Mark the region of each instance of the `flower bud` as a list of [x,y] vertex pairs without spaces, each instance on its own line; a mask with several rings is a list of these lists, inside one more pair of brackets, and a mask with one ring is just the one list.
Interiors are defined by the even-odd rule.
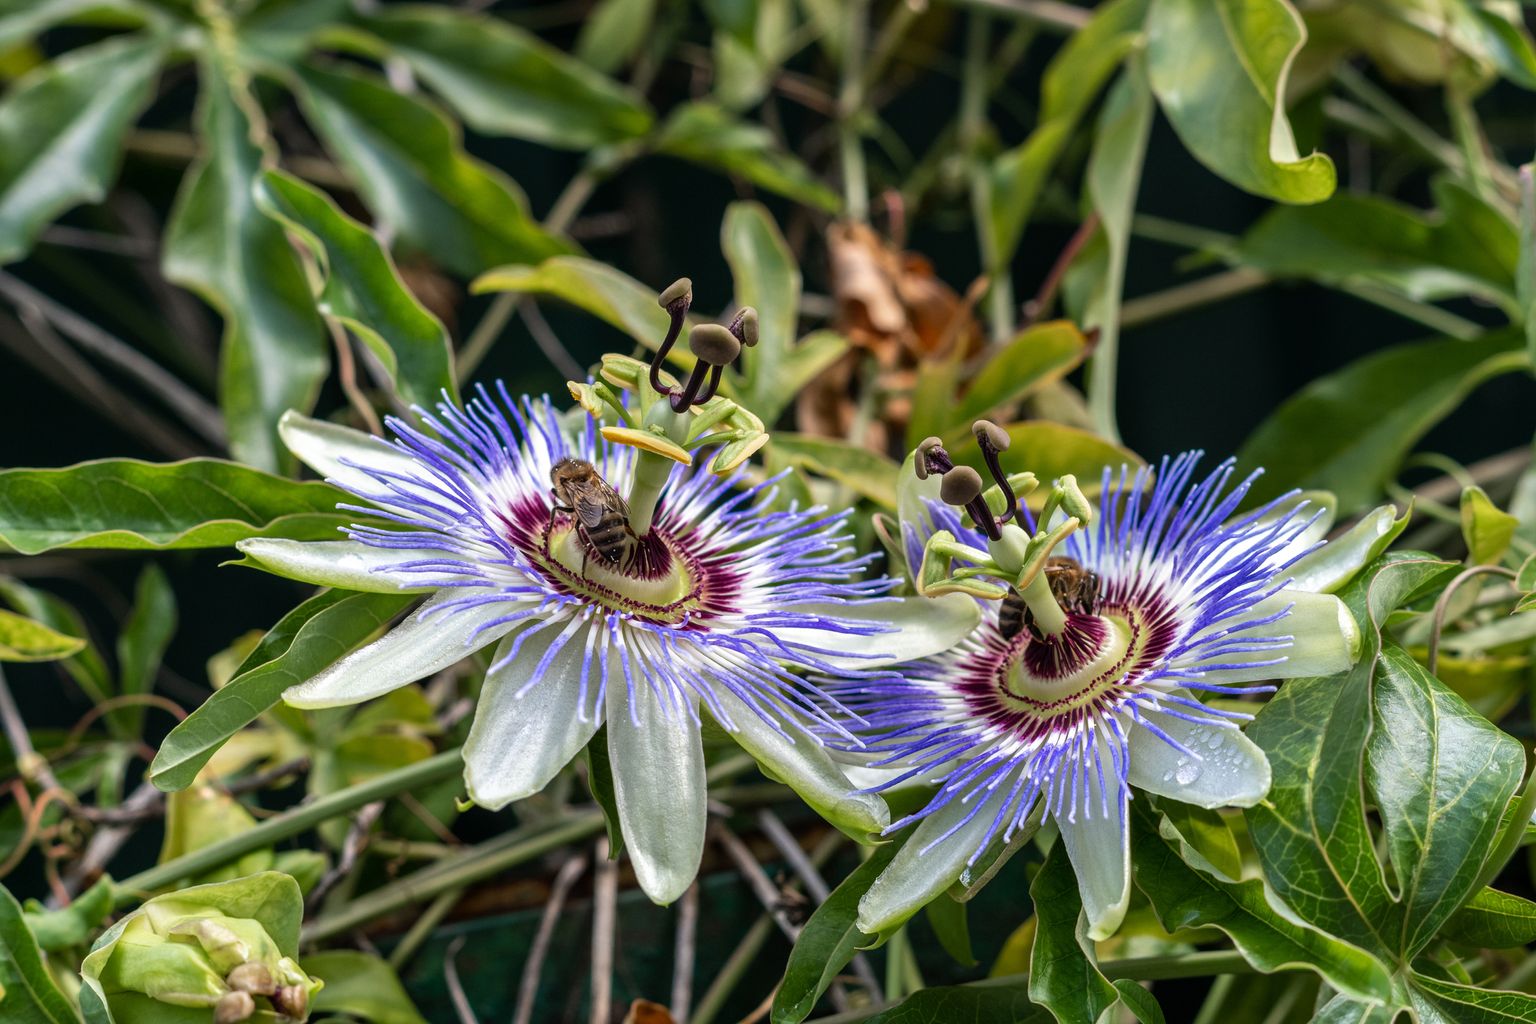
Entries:
[[248,962],[236,966],[224,979],[231,989],[253,994],[270,995],[276,990],[277,984],[270,969],[264,964],[257,962]]
[[274,1011],[282,1015],[297,1020],[303,1020],[307,1016],[309,996],[307,989],[301,985],[284,985],[271,998]]
[[214,1024],[238,1024],[248,1019],[255,1013],[256,1005],[252,995],[244,991],[231,991],[220,998],[215,1007],[213,1019]]

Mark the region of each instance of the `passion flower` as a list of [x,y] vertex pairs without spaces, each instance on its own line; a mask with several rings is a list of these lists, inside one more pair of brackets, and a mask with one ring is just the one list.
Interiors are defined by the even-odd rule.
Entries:
[[[1130,890],[1127,805],[1133,787],[1200,806],[1253,805],[1269,790],[1270,768],[1264,754],[1237,726],[1247,715],[1200,699],[1270,690],[1275,679],[1336,673],[1351,665],[1359,645],[1353,621],[1338,598],[1315,591],[1339,586],[1377,545],[1354,535],[1336,552],[1320,550],[1328,516],[1292,494],[1238,516],[1254,477],[1236,482],[1230,460],[1197,481],[1198,452],[1167,459],[1155,470],[1105,472],[1096,511],[1067,478],[1054,489],[1036,530],[1013,492],[1034,485],[1030,476],[1005,477],[998,460],[1007,436],[984,422],[975,431],[997,484],[985,495],[975,472],[953,466],[943,449],[931,440],[910,460],[903,504],[903,546],[923,591],[965,590],[986,599],[982,625],[956,647],[876,680],[833,682],[829,692],[859,717],[853,746],[873,767],[899,770],[870,791],[912,780],[938,785],[927,805],[887,829],[917,828],[860,902],[859,928],[872,934],[891,928],[964,875],[969,883],[985,873],[984,863],[1044,818],[1054,823],[1076,872],[1092,938],[1107,938],[1124,918]],[[1368,528],[1381,535],[1379,513]]]
[[515,400],[500,386],[496,398],[483,388],[465,408],[445,402],[413,423],[391,419],[394,443],[290,413],[280,424],[282,438],[301,460],[367,503],[344,506],[361,517],[344,542],[244,541],[240,550],[265,570],[313,583],[360,590],[427,593],[427,600],[398,626],[283,695],[295,707],[320,708],[360,702],[435,673],[483,647],[496,645],[464,752],[466,785],[474,802],[493,810],[541,790],[606,723],[619,820],[641,885],[656,902],[669,903],[691,883],[702,855],[706,821],[705,767],[700,728],[706,714],[824,815],[852,833],[879,832],[890,819],[881,798],[852,789],[821,743],[822,733],[848,735],[822,706],[819,693],[792,670],[858,671],[940,651],[969,632],[977,617],[972,601],[882,597],[890,581],[866,578],[868,561],[852,554],[842,512],[774,508],[772,482],[749,485],[740,468],[723,476],[650,456],[638,448],[609,442],[590,420],[573,434],[546,401]]

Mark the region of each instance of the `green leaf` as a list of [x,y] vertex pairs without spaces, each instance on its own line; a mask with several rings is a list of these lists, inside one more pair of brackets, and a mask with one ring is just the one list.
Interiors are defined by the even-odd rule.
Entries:
[[582,24],[574,49],[576,56],[597,71],[610,74],[627,65],[648,38],[655,17],[657,0],[598,0]]
[[1189,866],[1158,832],[1145,807],[1136,812],[1136,833],[1133,844],[1136,886],[1149,898],[1162,926],[1171,932],[1187,928],[1214,927],[1226,933],[1246,960],[1257,969],[1266,973],[1299,966],[1317,973],[1340,991],[1368,1000],[1383,1001],[1391,997],[1392,985],[1389,970],[1369,953],[1325,931],[1296,921],[1271,903],[1264,883],[1257,879],[1238,882],[1226,881]]
[[229,738],[279,702],[283,690],[306,680],[372,636],[413,600],[413,596],[329,591],[307,600],[279,621],[247,659],[235,677],[174,728],[164,740],[150,767],[150,780],[164,791],[178,790],[190,785],[205,764]]
[[1394,948],[1405,963],[1428,944],[1443,923],[1471,895],[1497,830],[1501,812],[1521,783],[1525,759],[1521,744],[1482,717],[1393,641],[1383,647],[1373,682],[1374,723],[1367,749],[1366,778],[1382,819],[1402,906],[1401,929]]
[[372,1024],[427,1024],[416,1009],[393,968],[379,956],[354,950],[338,949],[310,953],[303,958],[303,968],[307,974],[324,982],[324,986],[316,995],[310,1007],[311,1015],[342,1014],[359,1018]]
[[14,579],[0,576],[0,596],[17,611],[44,624],[53,630],[84,641],[83,649],[60,663],[93,702],[99,703],[112,695],[114,682],[105,662],[90,641],[89,632],[82,617],[71,605],[54,595],[29,587]]
[[136,586],[134,604],[118,638],[119,691],[124,694],[142,694],[151,692],[166,648],[175,632],[177,621],[177,609],[174,595],[164,574],[157,566],[149,565],[140,573]]
[[88,889],[73,899],[65,908],[50,910],[28,908],[25,913],[25,921],[43,951],[62,951],[86,944],[92,934],[112,912],[114,898],[113,883],[109,877],[102,877]]
[[60,548],[156,549],[226,547],[241,539],[260,536],[299,539],[330,539],[353,517],[336,512],[336,504],[351,497],[324,482],[296,482],[223,460],[193,459],[161,465],[123,458],[82,463],[62,469],[15,469],[0,471],[0,544],[25,555]]
[[54,983],[45,966],[36,940],[28,928],[20,907],[8,890],[0,885],[0,1006],[8,1024],[78,1024],[79,1016]]
[[788,958],[784,976],[775,995],[770,1018],[771,1024],[798,1024],[809,1016],[827,988],[869,938],[856,927],[858,902],[900,847],[900,841],[874,847],[869,857],[837,886],[807,920]]
[[886,509],[894,510],[896,506],[896,488],[899,466],[886,455],[834,439],[788,432],[775,432],[770,443],[775,455],[789,464],[836,481]]
[[1515,585],[1521,591],[1528,594],[1536,590],[1536,553],[1524,560],[1518,571]]
[[588,788],[603,814],[610,859],[618,859],[624,848],[624,840],[618,815],[611,760],[609,754],[605,724],[599,728],[584,750],[587,769],[586,777]]
[[1475,894],[1447,920],[1437,936],[1475,948],[1503,949],[1523,946],[1536,940],[1536,903],[1522,897],[1490,888],[1485,888]]
[[321,312],[345,326],[367,345],[388,372],[402,400],[431,408],[445,393],[454,400],[457,396],[449,339],[444,327],[405,287],[387,253],[368,230],[344,214],[328,196],[283,173],[269,170],[260,177],[256,199],[261,208],[299,237],[321,265],[325,281],[317,298]]
[[164,41],[156,37],[133,35],[79,48],[27,75],[0,103],[0,264],[24,257],[48,222],[78,204],[99,202],[116,176],[123,139],[152,97],[156,75],[165,53]]
[[501,291],[548,296],[570,303],[624,332],[641,345],[654,350],[665,336],[670,321],[668,316],[658,305],[656,292],[620,271],[594,260],[563,256],[549,259],[535,267],[522,266],[502,267],[488,272],[472,282],[471,291],[478,294]]
[[[1027,467],[1045,484],[1063,475],[1074,474],[1086,495],[1097,495],[1106,466],[1117,476],[1122,465],[1129,466],[1132,471],[1144,463],[1141,458],[1126,448],[1110,443],[1092,432],[1045,420],[1030,420],[1003,425],[1011,439],[1006,461],[1011,465]],[[969,465],[985,474],[985,466],[975,445],[970,444],[950,449],[957,462]],[[1044,500],[1046,487],[1031,497],[1037,502]]]
[[1375,501],[1408,452],[1429,429],[1456,408],[1476,386],[1491,377],[1530,365],[1521,337],[1509,331],[1490,334],[1471,342],[1440,340],[1399,345],[1377,351],[1311,383],[1287,401],[1247,439],[1238,456],[1242,463],[1266,468],[1249,498],[1255,502],[1271,499],[1292,488],[1332,490],[1338,497],[1340,514],[1350,514]]
[[1153,0],[1147,23],[1147,56],[1151,85],[1167,118],[1192,155],[1217,175],[1250,192],[1288,203],[1314,203],[1328,198],[1335,189],[1334,164],[1325,154],[1300,155],[1283,106],[1291,63],[1305,41],[1305,25],[1287,0]]
[[659,130],[655,143],[656,151],[720,170],[745,179],[765,189],[828,212],[836,212],[842,204],[836,193],[820,182],[798,158],[778,147],[771,133],[765,127],[740,121],[720,106],[707,102],[692,102],[677,107]]
[[[1157,806],[1163,817],[1160,829],[1165,838],[1172,832],[1186,849],[1183,854],[1185,861],[1211,873],[1219,873],[1225,880],[1234,881],[1241,878],[1243,866],[1241,853],[1234,831],[1219,811],[1200,808],[1174,800],[1159,800]],[[1191,857],[1196,855],[1206,863],[1201,866]]]
[[87,645],[84,639],[60,633],[37,621],[8,611],[0,610],[0,662],[36,662],[61,660],[79,652]]
[[1409,987],[1409,995],[1420,1024],[1509,1024],[1513,1022],[1536,1022],[1536,997],[1522,992],[1486,989],[1442,981],[1414,972]]
[[1497,564],[1508,549],[1520,521],[1496,506],[1481,487],[1471,486],[1463,490],[1460,502],[1460,518],[1462,535],[1467,547],[1469,563],[1476,565]]
[[742,377],[736,391],[745,405],[770,425],[796,396],[796,389],[785,387],[782,377],[796,340],[801,284],[799,265],[769,211],[757,202],[737,202],[728,207],[721,228],[721,246],[734,278],[737,307],[753,306],[759,316],[759,341],[755,347],[744,350],[741,356]]
[[1481,237],[1469,230],[1470,217],[1451,215],[1450,210],[1435,217],[1382,197],[1342,193],[1314,207],[1273,207],[1243,238],[1235,250],[1236,261],[1275,276],[1295,276],[1334,285],[1364,282],[1379,285],[1421,302],[1470,295],[1511,308],[1514,302],[1514,262],[1519,248],[1515,228],[1490,209],[1498,238]]
[[1100,251],[1104,267],[1084,304],[1083,327],[1100,331],[1088,375],[1088,399],[1098,430],[1112,440],[1118,439],[1115,411],[1120,309],[1131,228],[1154,111],[1154,106],[1142,59],[1134,56],[1111,88],[1097,123],[1086,175],[1088,196],[1099,217],[1105,244]]
[[967,915],[967,904],[957,900],[947,892],[939,896],[925,906],[925,916],[941,946],[958,964],[968,967],[973,966],[978,962],[973,953]]
[[104,15],[116,24],[135,27],[146,23],[149,12],[133,0],[0,0],[0,51],[7,51],[36,39],[43,31],[66,22],[87,20],[93,15]]
[[375,56],[399,56],[471,126],[482,134],[514,136],[557,147],[582,150],[644,136],[652,127],[652,116],[641,96],[533,36],[498,19],[427,6],[393,6],[362,22],[370,32],[388,44],[387,52]]
[[1008,409],[1043,385],[1061,379],[1081,363],[1087,352],[1087,344],[1080,330],[1069,321],[1061,320],[1030,326],[996,348],[974,376],[957,406],[944,410],[944,432],[959,437],[961,432],[969,433],[971,421]]
[[1047,66],[1041,84],[1042,99],[1038,123],[1024,143],[999,155],[992,163],[988,177],[990,228],[999,265],[1007,266],[1018,244],[1039,194],[1053,166],[1071,140],[1080,121],[1097,94],[1140,37],[1148,0],[1114,0],[1098,5],[1087,25],[1069,37]]
[[[197,850],[205,848],[227,837],[248,831],[256,825],[255,818],[234,796],[213,786],[203,785],[171,793],[166,797],[164,831],[157,864],[164,864]],[[227,881],[272,868],[274,857],[272,849],[268,846],[250,851],[233,861],[197,874],[192,880],[199,883]]]
[[1536,183],[1533,179],[1533,164],[1524,164],[1519,173],[1520,201],[1518,215],[1519,253],[1516,268],[1516,293],[1529,359],[1536,365]]
[[287,409],[310,410],[329,366],[328,347],[303,269],[280,227],[256,208],[251,188],[267,157],[252,140],[252,125],[246,114],[256,103],[248,91],[237,96],[221,62],[211,58],[201,65],[200,134],[205,153],[186,174],[167,225],[161,268],[168,279],[194,291],[219,310],[225,321],[220,370],[220,404],[228,425],[232,454],[239,460],[274,472],[294,463],[277,437],[276,422]]
[[1054,844],[1030,887],[1037,923],[1028,982],[1030,999],[1046,1007],[1060,1024],[1095,1021],[1119,1000],[1117,991],[1099,970],[1093,955],[1093,942],[1089,939],[1077,881],[1063,843]]
[[457,127],[429,102],[396,91],[383,78],[350,71],[330,71],[308,66],[298,76],[300,98],[312,122],[338,160],[347,168],[365,202],[381,223],[449,269],[468,277],[502,263],[533,262],[570,250],[570,246],[545,232],[530,216],[525,195],[509,177],[464,153]]

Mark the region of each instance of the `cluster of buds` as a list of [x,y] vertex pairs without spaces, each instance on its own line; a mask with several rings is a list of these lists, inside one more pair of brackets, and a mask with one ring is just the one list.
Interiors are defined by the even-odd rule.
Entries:
[[168,1019],[169,1007],[207,1008],[214,1024],[234,1024],[254,1018],[287,1022],[306,1021],[312,998],[322,983],[309,977],[294,959],[303,900],[292,878],[277,872],[265,872],[230,881],[195,887],[153,898],[118,922],[98,940],[82,966],[82,977],[92,998],[101,1002],[117,1024],[145,1024]]
[[[617,423],[603,425],[600,432],[607,440],[691,466],[694,452],[709,445],[720,448],[708,468],[714,473],[732,472],[765,444],[769,437],[760,418],[720,393],[725,369],[735,363],[744,348],[757,345],[759,318],[752,307],[741,308],[729,325],[702,323],[688,329],[687,346],[695,361],[685,381],[681,383],[663,368],[686,326],[693,297],[691,281],[682,277],[660,293],[658,303],[671,320],[666,334],[649,363],[612,353],[603,356],[597,382],[567,382],[571,395],[595,420],[616,419]],[[624,400],[623,391],[635,396],[632,402]]]
[[[951,532],[939,529],[929,537],[915,585],[920,594],[934,596],[955,591],[986,599],[1000,600],[1012,593],[1020,594],[1045,633],[1059,632],[1066,619],[1050,590],[1044,570],[1058,544],[1092,520],[1093,508],[1070,474],[1059,478],[1053,484],[1038,515],[1034,531],[1028,531],[1021,525],[1020,502],[1040,485],[1033,473],[1007,474],[999,457],[1010,447],[1008,433],[988,420],[977,420],[972,432],[993,483],[987,487],[980,473],[968,466],[956,465],[938,437],[925,438],[914,455],[914,469],[920,479],[939,477],[938,496],[944,503],[963,510],[987,540],[986,551],[959,542]],[[968,564],[954,568],[956,559]]]

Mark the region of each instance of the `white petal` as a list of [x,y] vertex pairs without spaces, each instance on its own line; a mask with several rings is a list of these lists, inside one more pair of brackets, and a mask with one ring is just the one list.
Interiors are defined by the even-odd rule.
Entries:
[[808,656],[839,669],[875,668],[926,657],[948,650],[971,633],[981,620],[977,601],[963,594],[948,594],[937,598],[907,597],[862,604],[801,604],[786,607],[787,611],[838,618],[865,625],[885,625],[886,630],[862,635],[807,628],[774,628],[771,632],[783,642],[812,649]]
[[731,720],[731,732],[736,741],[774,775],[787,783],[814,809],[830,822],[861,841],[885,828],[890,822],[888,808],[878,795],[853,792],[856,788],[818,740],[802,727],[784,718],[779,719],[781,726],[791,739],[781,735],[746,704],[723,688],[716,697]]
[[459,595],[449,592],[433,597],[381,638],[347,655],[304,683],[288,688],[283,695],[284,702],[300,708],[322,708],[351,704],[376,697],[441,670],[500,638],[513,628],[513,623],[496,624],[476,633],[479,627],[508,614],[508,604],[495,603],[463,609],[436,610]]
[[1122,720],[1128,732],[1129,756],[1129,783],[1143,790],[1207,809],[1228,806],[1253,807],[1268,793],[1272,774],[1265,752],[1233,726],[1197,724],[1157,710],[1143,710],[1142,715],[1157,729],[1191,751],[1184,754],[1147,728],[1132,723],[1128,717]]
[[[1128,794],[1122,788],[1120,794],[1110,794],[1108,816],[1104,814],[1096,792],[1092,800],[1092,817],[1079,810],[1074,821],[1062,816],[1054,819],[1077,878],[1084,909],[1089,924],[1088,935],[1095,940],[1106,939],[1114,933],[1123,921],[1130,900],[1129,834],[1126,815]],[[1106,765],[1106,778],[1113,778]]]
[[[877,878],[859,902],[857,928],[872,936],[895,928],[943,892],[958,878],[969,860],[975,855],[1008,797],[1013,781],[1009,778],[984,797],[980,795],[965,803],[958,796],[920,822],[884,871]],[[929,845],[946,834],[975,809],[977,800],[983,803],[972,818],[930,849]]]
[[[588,629],[578,629],[550,659],[541,674],[534,675],[553,643],[563,634],[559,628],[547,628],[526,638],[515,658],[487,674],[464,749],[465,777],[470,797],[477,804],[493,811],[542,790],[585,746],[601,723],[600,709],[595,707],[601,664],[595,652],[589,656]],[[498,663],[513,647],[519,634],[504,637],[495,655]],[[610,686],[616,667],[610,664]],[[582,681],[588,688],[583,702]]]
[[[1333,675],[1347,670],[1357,658],[1360,646],[1358,627],[1344,604],[1332,595],[1294,591],[1288,587],[1279,594],[1257,605],[1249,619],[1266,618],[1291,604],[1290,612],[1270,625],[1249,631],[1255,637],[1291,636],[1290,646],[1245,653],[1216,655],[1207,662],[1231,667],[1199,671],[1196,665],[1189,670],[1203,682],[1234,683]],[[1280,657],[1286,660],[1277,664],[1261,664]]]
[[1365,565],[1382,553],[1407,525],[1409,517],[1398,518],[1395,506],[1385,505],[1375,509],[1344,534],[1300,559],[1285,572],[1293,579],[1289,587],[1297,590],[1332,594],[1342,587]]
[[393,566],[417,560],[441,558],[443,553],[429,550],[380,548],[355,541],[304,542],[282,539],[252,538],[237,542],[236,549],[259,564],[261,568],[280,576],[318,585],[361,591],[387,593],[427,592],[435,588],[420,585],[420,574],[389,571]]
[[[623,834],[641,889],[655,902],[666,906],[683,893],[695,877],[702,857],[707,816],[705,770],[700,729],[686,708],[664,705],[636,665],[633,702],[623,681],[609,688],[607,706],[608,742],[613,771],[616,804]],[[631,719],[632,707],[639,724]]]
[[416,464],[410,457],[379,437],[337,424],[311,418],[290,410],[280,418],[278,428],[281,438],[292,453],[323,477],[331,479],[346,490],[379,490],[379,484],[371,477],[343,461],[403,473],[413,472]]

